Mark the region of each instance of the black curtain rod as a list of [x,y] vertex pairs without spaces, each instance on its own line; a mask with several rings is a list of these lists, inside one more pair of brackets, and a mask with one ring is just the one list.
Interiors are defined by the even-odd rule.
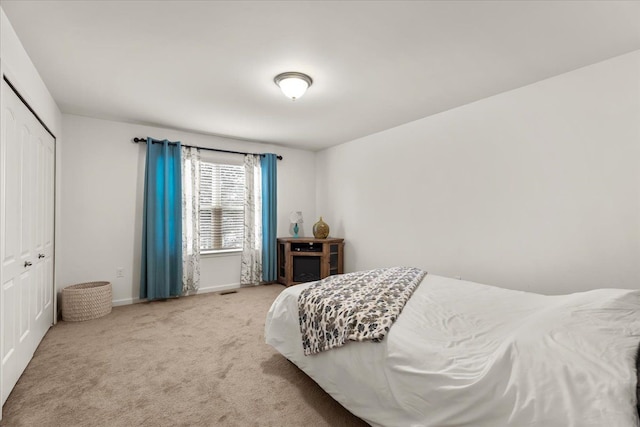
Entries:
[[[262,153],[252,153],[236,151],[220,149],[200,147],[196,146],[186,145],[182,144],[183,147],[196,148],[202,150],[221,152],[234,154],[249,155],[253,155],[266,156]],[[146,144],[147,138],[140,138],[136,137],[132,139],[134,143],[145,142]],[[276,155],[278,160],[282,160],[284,158],[280,155]]]

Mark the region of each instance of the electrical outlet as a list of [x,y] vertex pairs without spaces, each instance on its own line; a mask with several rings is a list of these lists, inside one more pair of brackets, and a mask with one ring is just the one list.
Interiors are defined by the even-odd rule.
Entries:
[[124,268],[120,267],[119,266],[116,270],[116,277],[120,278],[124,277]]

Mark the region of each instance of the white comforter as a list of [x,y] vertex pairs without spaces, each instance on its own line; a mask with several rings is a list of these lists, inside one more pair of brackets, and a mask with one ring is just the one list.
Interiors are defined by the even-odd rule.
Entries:
[[287,288],[274,302],[268,314],[265,329],[266,341],[305,372],[346,408],[372,425],[389,426],[470,426],[476,427],[527,426],[637,426],[635,356],[640,338],[640,291],[605,289],[561,296],[548,296],[508,290],[428,274],[415,292],[382,343],[350,342],[343,347],[304,357],[298,320],[297,296],[309,283]]

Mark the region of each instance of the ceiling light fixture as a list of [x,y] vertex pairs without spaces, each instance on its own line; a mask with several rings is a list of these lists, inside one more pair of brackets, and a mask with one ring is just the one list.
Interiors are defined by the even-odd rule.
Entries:
[[294,101],[303,96],[307,89],[312,85],[313,81],[310,76],[299,72],[287,72],[277,75],[274,79],[275,84],[279,86],[283,93]]

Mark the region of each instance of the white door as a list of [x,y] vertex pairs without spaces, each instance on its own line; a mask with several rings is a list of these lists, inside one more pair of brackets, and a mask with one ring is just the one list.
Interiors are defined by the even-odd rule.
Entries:
[[0,398],[3,405],[53,321],[53,241],[54,201],[54,159],[55,141],[3,79],[2,84],[2,134],[0,138],[0,290]]

